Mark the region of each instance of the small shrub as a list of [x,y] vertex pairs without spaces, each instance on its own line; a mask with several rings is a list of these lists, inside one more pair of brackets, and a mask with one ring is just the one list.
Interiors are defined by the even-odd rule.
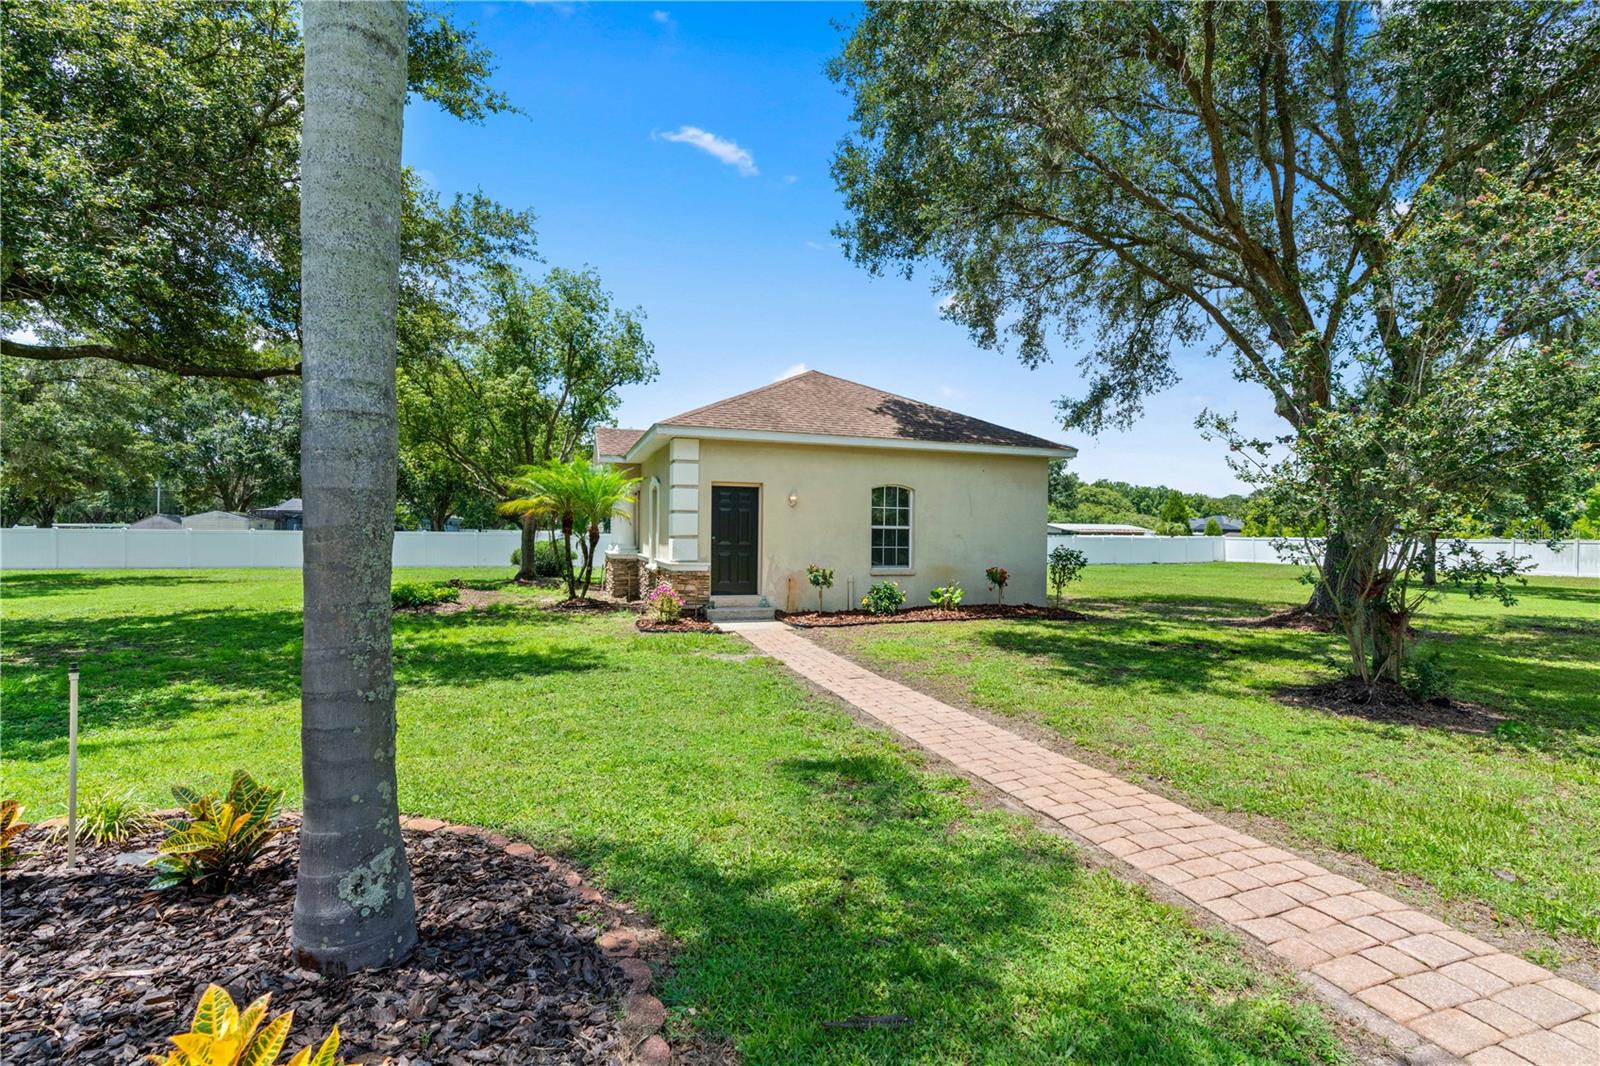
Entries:
[[951,583],[950,585],[934,588],[930,593],[929,599],[932,604],[943,609],[953,609],[959,606],[964,596],[964,591],[959,583]]
[[1087,564],[1086,556],[1082,552],[1059,544],[1049,555],[1048,572],[1049,582],[1058,602],[1063,600],[1066,586],[1080,577]]
[[253,861],[270,838],[283,830],[277,824],[277,808],[284,794],[282,789],[270,789],[256,783],[245,771],[236,771],[226,795],[220,798],[214,793],[201,794],[182,786],[174,786],[173,793],[187,816],[165,822],[168,833],[159,846],[159,854],[148,863],[157,871],[150,888],[161,891],[181,885],[219,893],[226,892],[234,878]]
[[995,588],[997,597],[997,604],[1003,604],[1003,591],[1009,579],[1009,573],[1006,568],[999,566],[991,566],[985,570],[986,577],[991,586]]
[[1204,528],[1204,535],[1209,537],[1222,536],[1224,531],[1215,516],[1207,519]]
[[895,613],[903,606],[907,598],[905,593],[896,582],[885,580],[873,584],[861,601],[861,606],[873,615],[887,615]]
[[667,624],[677,622],[681,614],[683,604],[681,599],[669,582],[662,581],[646,595],[646,602],[653,613],[657,622]]
[[1421,702],[1430,702],[1446,697],[1454,684],[1454,673],[1441,662],[1437,648],[1424,648],[1407,658],[1402,666],[1403,687],[1415,699]]
[[460,587],[444,583],[427,583],[405,582],[393,586],[391,593],[392,605],[394,609],[415,609],[459,600]]
[[[294,1012],[287,1011],[268,1021],[266,1017],[270,994],[259,997],[240,1012],[228,992],[214,983],[203,993],[188,1031],[168,1038],[176,1048],[164,1058],[150,1056],[149,1061],[161,1066],[277,1066],[279,1055],[288,1038]],[[340,1039],[336,1025],[315,1052],[308,1045],[282,1066],[343,1066],[337,1055]]]
[[[143,806],[134,801],[130,790],[119,793],[102,793],[86,800],[77,825],[77,835],[80,840],[98,845],[119,844],[159,824]],[[67,826],[61,825],[52,835],[53,839],[65,841]]]
[[819,614],[823,609],[823,602],[824,590],[832,587],[834,583],[834,570],[811,564],[806,567],[807,578],[810,584],[817,589]]
[[[556,577],[561,575],[562,546],[555,541],[541,540],[535,543],[533,574],[539,577]],[[511,552],[510,565],[521,567],[521,551],[519,546]]]
[[29,823],[22,822],[19,817],[24,809],[15,799],[0,800],[0,869],[6,869],[23,856],[15,849],[14,842],[19,835],[30,827]]

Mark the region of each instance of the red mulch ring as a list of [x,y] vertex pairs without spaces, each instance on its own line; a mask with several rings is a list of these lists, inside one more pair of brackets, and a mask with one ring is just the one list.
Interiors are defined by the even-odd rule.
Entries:
[[641,616],[636,622],[636,628],[641,632],[652,633],[718,632],[722,632],[716,625],[704,619],[684,615],[674,622],[662,622],[648,616]]
[[[585,1063],[622,1061],[632,1043],[615,1006],[630,985],[624,970],[601,951],[591,905],[597,894],[557,868],[472,835],[405,832],[418,906],[420,944],[407,962],[388,970],[329,979],[297,968],[288,957],[298,835],[291,831],[274,839],[232,895],[147,894],[150,871],[108,846],[82,850],[78,872],[65,872],[62,847],[23,837],[22,851],[41,851],[10,869],[0,884],[0,970],[6,990],[0,1056],[6,1063],[132,1063],[148,1053],[171,1050],[166,1037],[186,1030],[195,1004],[207,983],[221,983],[240,1004],[270,991],[272,1013],[295,1010],[289,1049],[297,1050],[339,1024],[345,1056],[354,1062],[439,1063]],[[158,833],[122,846],[130,851],[154,849]]]
[[1369,688],[1359,677],[1351,676],[1339,680],[1306,686],[1295,686],[1279,690],[1276,695],[1281,702],[1386,724],[1398,724],[1478,734],[1490,734],[1507,718],[1504,714],[1483,705],[1443,698],[1425,702],[1416,699],[1400,686],[1388,681],[1380,681]]
[[1087,621],[1089,617],[1073,610],[1059,607],[1044,607],[1028,604],[1012,605],[976,604],[945,608],[930,605],[904,609],[888,615],[875,615],[861,609],[832,612],[777,612],[775,617],[789,625],[801,628],[819,628],[926,622],[956,622],[998,618],[1067,621]]

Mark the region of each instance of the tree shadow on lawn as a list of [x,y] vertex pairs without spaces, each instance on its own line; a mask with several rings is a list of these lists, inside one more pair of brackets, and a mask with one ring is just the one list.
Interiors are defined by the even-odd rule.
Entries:
[[165,572],[81,571],[9,571],[0,576],[0,599],[17,600],[75,593],[127,586],[136,586],[152,588],[199,584],[216,584],[220,579],[214,575]]
[[[82,720],[96,729],[139,728],[181,721],[202,708],[237,705],[245,715],[262,705],[299,700],[302,620],[300,610],[227,610],[184,611],[163,616],[139,615],[63,622],[28,620],[7,626],[5,753],[9,758],[47,758],[64,752],[67,727],[67,662],[79,660]],[[511,619],[473,618],[479,612],[409,622],[396,628],[395,669],[399,685],[457,684],[599,668],[606,660],[600,652],[585,646],[528,646],[513,632],[502,636],[474,631],[464,640],[440,639],[453,630],[562,623],[530,610]]]
[[[997,827],[984,812],[951,821],[949,800],[896,756],[782,759],[775,772],[809,791],[804,822],[774,836],[777,850],[719,862],[675,834],[645,845],[604,832],[577,846],[582,858],[605,868],[614,887],[650,907],[685,942],[666,987],[668,1002],[695,1009],[715,1035],[739,1038],[752,1061],[1073,1061],[1182,1064],[1263,1059],[1314,1061],[1299,1006],[1248,1001],[1251,969],[1232,960],[1208,964],[1194,955],[1208,951],[1177,912],[1154,911],[1135,889],[1078,867],[1068,846],[1041,833]],[[904,1025],[828,1028],[822,1023],[876,1015],[905,1015]]]
[[1246,679],[1240,675],[1254,664],[1290,669],[1327,656],[1326,637],[1289,631],[1239,637],[1215,635],[1202,631],[1163,629],[1135,619],[1089,626],[1013,623],[984,631],[980,639],[993,648],[1051,662],[1052,672],[1079,683],[1100,687],[1135,685],[1164,692],[1200,692],[1231,681],[1244,687]]

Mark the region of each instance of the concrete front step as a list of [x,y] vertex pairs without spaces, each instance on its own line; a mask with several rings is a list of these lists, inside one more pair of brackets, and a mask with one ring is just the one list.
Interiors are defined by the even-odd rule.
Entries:
[[713,623],[727,622],[772,621],[775,617],[775,608],[768,606],[764,607],[755,605],[739,605],[735,606],[719,606],[706,609],[706,618]]

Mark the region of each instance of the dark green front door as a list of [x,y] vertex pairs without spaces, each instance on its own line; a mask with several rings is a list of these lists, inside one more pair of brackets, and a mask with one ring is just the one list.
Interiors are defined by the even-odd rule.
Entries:
[[711,573],[711,595],[756,595],[758,585],[759,488],[744,486],[712,486],[711,536],[712,542]]

